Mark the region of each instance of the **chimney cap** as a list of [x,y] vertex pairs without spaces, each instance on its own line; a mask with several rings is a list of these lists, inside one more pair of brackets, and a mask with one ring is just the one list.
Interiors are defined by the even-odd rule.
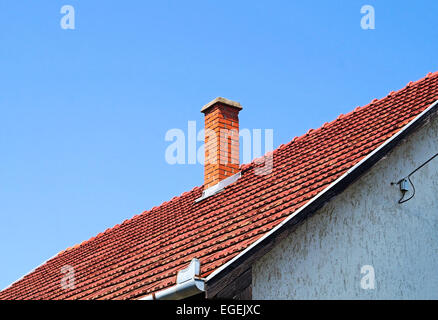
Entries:
[[218,97],[216,98],[202,107],[201,112],[204,113],[210,108],[219,103],[232,107],[239,109],[237,110],[242,110],[242,107],[240,103],[235,101],[230,100],[222,97]]

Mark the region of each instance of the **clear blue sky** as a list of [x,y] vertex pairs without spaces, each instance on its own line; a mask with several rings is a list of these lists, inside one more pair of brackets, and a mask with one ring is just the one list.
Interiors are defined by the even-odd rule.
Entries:
[[[0,289],[5,287],[53,255],[141,212],[203,183],[203,165],[168,165],[164,159],[165,148],[170,144],[163,139],[166,131],[172,128],[186,129],[188,119],[202,124],[201,106],[219,95],[241,102],[244,108],[240,116],[241,128],[274,128],[274,147],[320,125],[403,86],[438,69],[438,50],[437,1],[279,1],[83,1],[64,0],[36,1],[0,1]],[[66,4],[74,5],[76,12],[76,30],[62,30],[60,8]],[[360,8],[366,4],[374,5],[376,12],[376,30],[362,30]]]

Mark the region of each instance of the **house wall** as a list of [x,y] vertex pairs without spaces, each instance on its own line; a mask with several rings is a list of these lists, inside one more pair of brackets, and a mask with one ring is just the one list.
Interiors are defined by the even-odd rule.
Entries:
[[[438,151],[438,117],[434,116],[430,121],[410,135],[357,181],[319,210],[272,250],[253,265],[252,282],[252,291],[253,299],[438,299],[438,157],[411,177],[417,192],[413,199],[403,204],[397,204],[401,195],[398,186],[391,186],[390,182],[397,181],[411,172]],[[369,273],[361,274],[361,267],[368,264],[374,268],[375,278],[375,289],[365,289],[361,288],[361,279],[370,277]]]

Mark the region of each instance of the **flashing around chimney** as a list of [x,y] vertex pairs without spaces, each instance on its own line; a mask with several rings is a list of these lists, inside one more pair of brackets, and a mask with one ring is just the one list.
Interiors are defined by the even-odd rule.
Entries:
[[201,197],[195,200],[195,202],[199,202],[222,191],[224,190],[224,188],[233,183],[237,181],[241,176],[241,172],[238,172],[238,173],[231,176],[221,181],[217,184],[204,190]]

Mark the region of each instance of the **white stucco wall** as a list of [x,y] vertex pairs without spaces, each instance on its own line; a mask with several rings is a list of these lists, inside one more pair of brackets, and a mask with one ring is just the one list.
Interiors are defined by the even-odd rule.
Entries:
[[[412,177],[417,192],[414,198],[405,204],[397,204],[401,195],[398,186],[391,186],[390,182],[397,181],[408,174],[438,151],[438,116],[419,129],[402,142],[362,177],[342,193],[328,203],[271,251],[253,265],[253,299],[438,299],[438,157]],[[365,265],[372,265],[375,272],[375,289],[365,290],[361,288],[361,268]]]

